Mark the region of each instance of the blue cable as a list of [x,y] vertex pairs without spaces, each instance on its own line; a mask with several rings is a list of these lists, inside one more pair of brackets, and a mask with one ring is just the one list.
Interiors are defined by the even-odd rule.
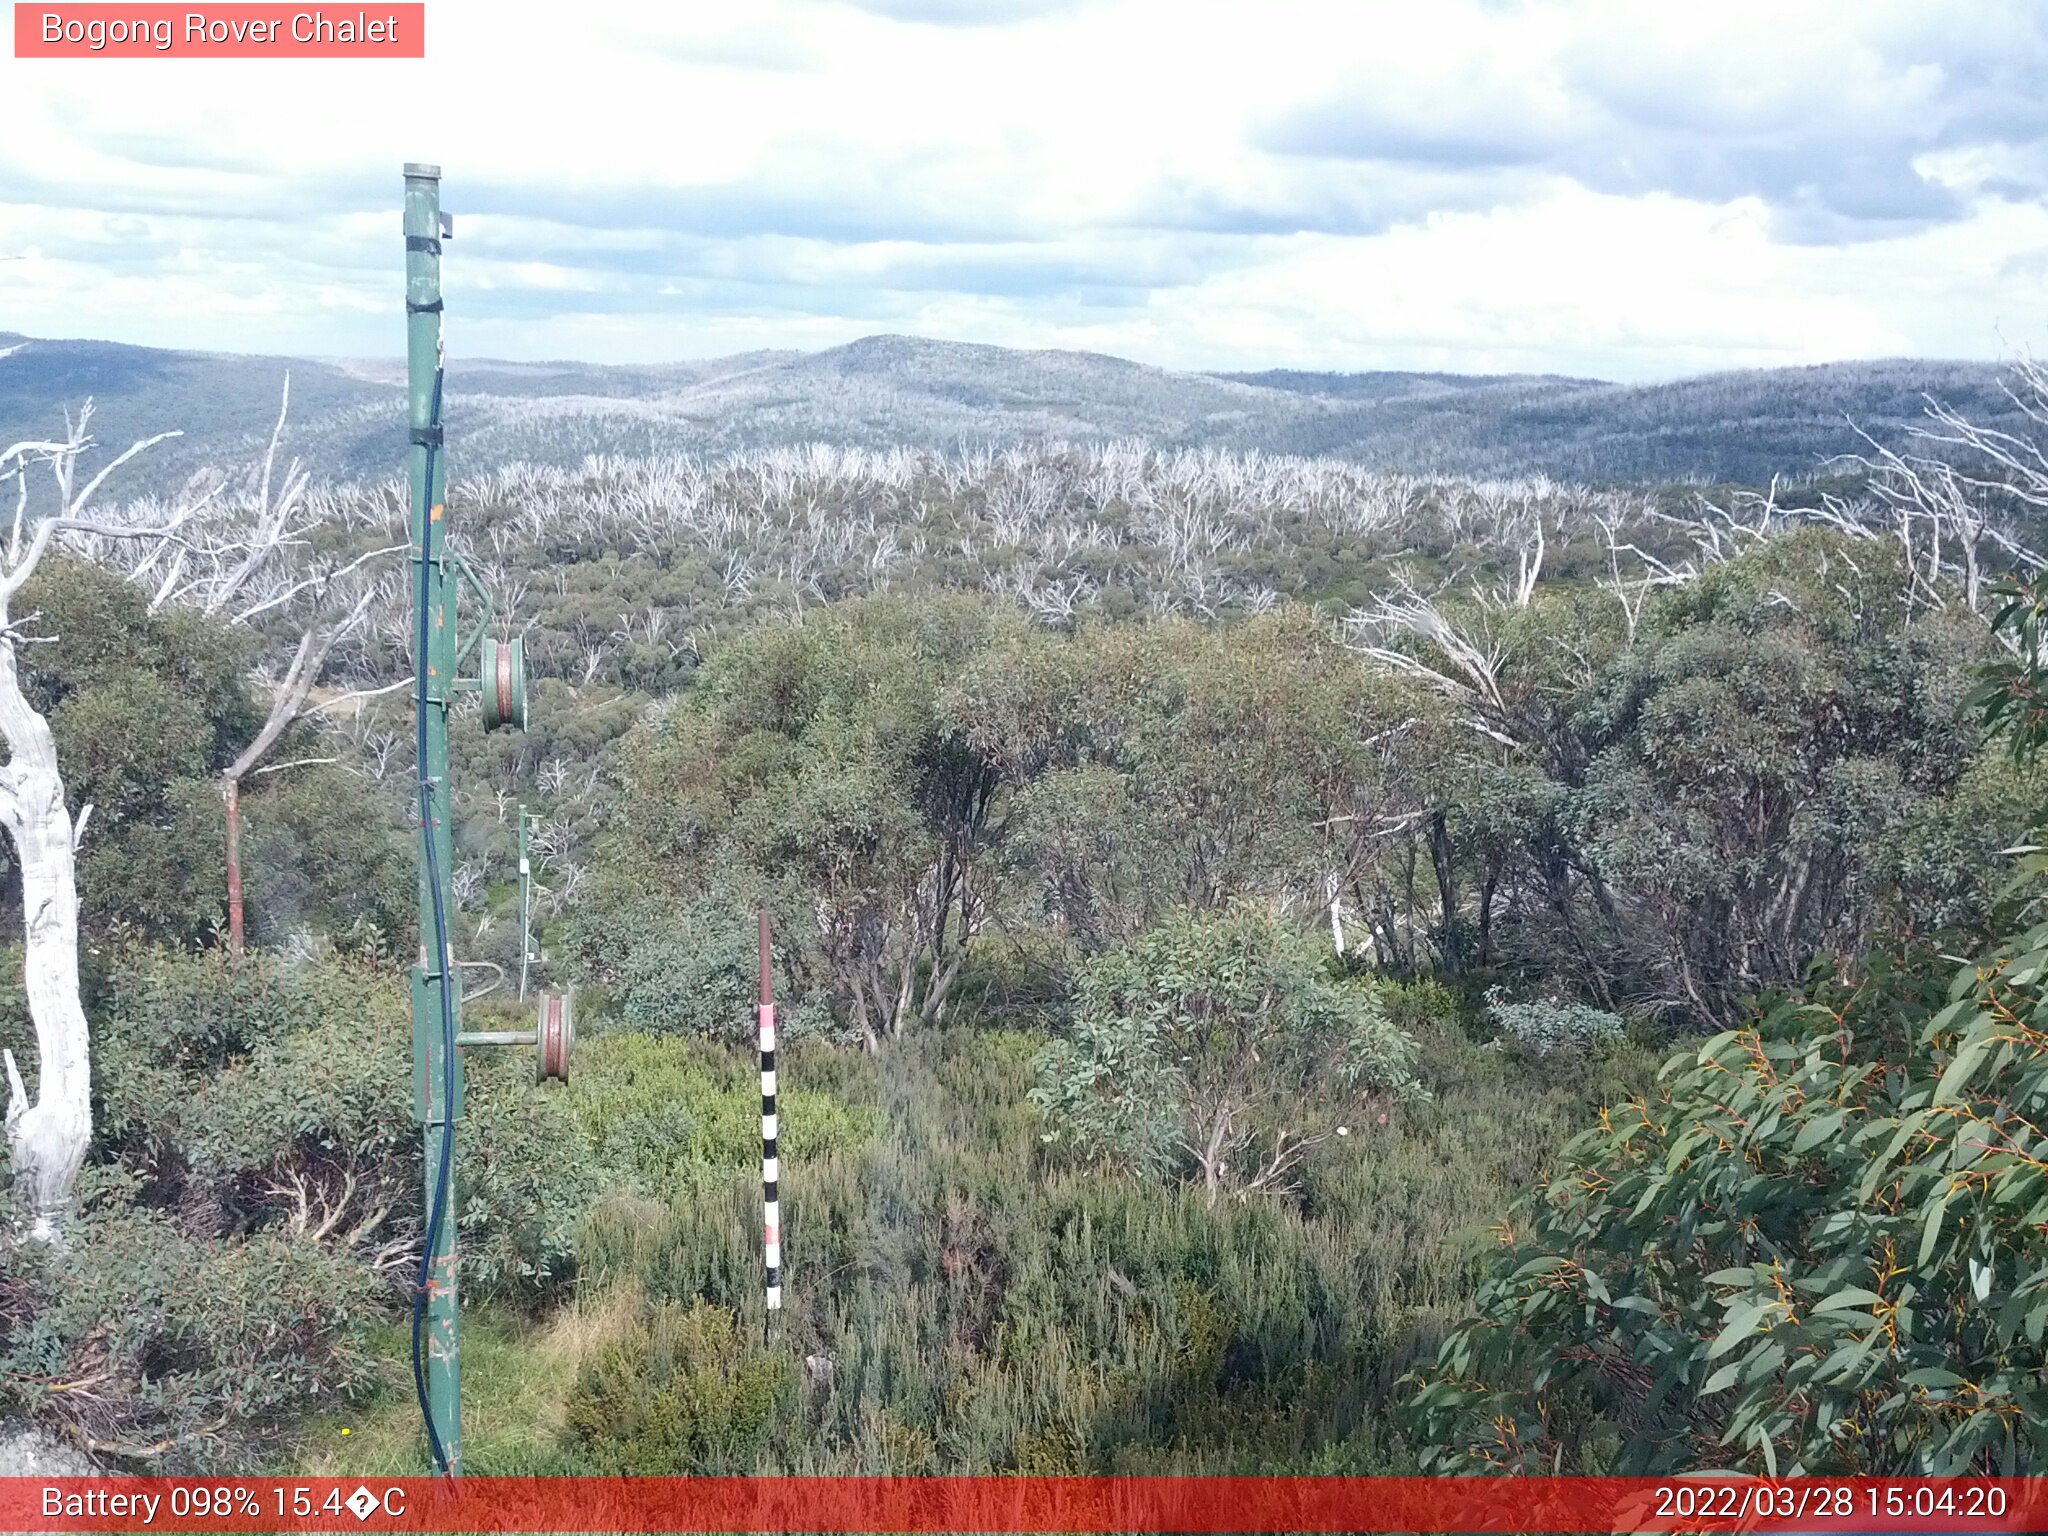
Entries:
[[[444,1475],[454,1475],[447,1452],[438,1434],[428,1397],[423,1350],[423,1333],[435,1246],[445,1215],[451,1183],[456,1071],[455,1012],[447,923],[433,822],[433,781],[429,772],[427,746],[429,649],[429,558],[432,542],[432,502],[437,444],[427,443],[421,522],[422,539],[417,609],[419,620],[416,654],[416,758],[425,860],[431,899],[442,1031],[443,1091],[443,1129],[441,1150],[412,1308],[412,1365],[417,1397],[437,1469]],[[437,365],[430,416],[430,430],[441,425],[443,369]]]

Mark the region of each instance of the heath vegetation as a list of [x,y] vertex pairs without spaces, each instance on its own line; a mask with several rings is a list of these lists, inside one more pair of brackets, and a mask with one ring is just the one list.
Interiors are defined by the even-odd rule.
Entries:
[[[517,811],[533,809],[538,981],[576,987],[583,1044],[566,1088],[476,1053],[470,1062],[458,1208],[479,1359],[475,1472],[1310,1472],[1522,1470],[2042,1471],[2048,1270],[2037,826],[2042,810],[2042,419],[1936,411],[1917,438],[1810,479],[1745,490],[1383,474],[1335,459],[1105,443],[953,451],[820,445],[502,465],[454,484],[450,514],[537,678],[524,736],[458,714],[454,892],[463,959],[518,971]],[[97,450],[82,423],[0,460],[20,506],[3,649],[12,816],[40,721],[64,846],[24,810],[9,821],[16,868],[74,867],[77,1010],[90,1029],[89,1077],[52,1118],[45,884],[7,884],[22,951],[0,1024],[11,1062],[12,1205],[0,1230],[0,1402],[131,1468],[421,1465],[401,1326],[420,1233],[404,963],[414,947],[404,492],[386,481],[312,482],[271,447],[257,466],[82,510]],[[757,909],[776,923],[787,1306],[762,1313],[752,932]],[[82,1115],[76,1176],[54,1199],[51,1154]],[[2021,369],[2012,401],[2042,412],[2043,377]],[[511,1020],[502,986],[471,1013]],[[361,1432],[334,1451],[336,1403]]]

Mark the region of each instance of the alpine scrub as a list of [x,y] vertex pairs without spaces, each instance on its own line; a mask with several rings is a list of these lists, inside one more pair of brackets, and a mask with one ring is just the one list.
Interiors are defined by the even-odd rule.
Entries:
[[[2048,1467],[2048,1395],[2041,1386],[2048,1312],[2048,924],[2036,924],[1959,966],[1944,990],[1938,961],[1875,956],[1856,985],[1823,982],[1667,1061],[1655,1093],[1602,1112],[1599,1125],[1571,1141],[1547,1184],[1516,1207],[1472,1317],[1449,1336],[1409,1408],[1424,1467],[1434,1471],[1564,1469],[1652,1473],[1715,1466],[1780,1473],[2032,1475]],[[2017,762],[2030,761],[2041,743],[2040,589],[2017,589],[1996,620],[2012,655],[1984,668],[1974,704]],[[2017,895],[2031,896],[2045,865],[2038,851],[2023,864]]]
[[2027,1475],[2048,1463],[2048,1402],[2040,1386],[2048,1305],[2048,1136],[2039,1123],[2048,1085],[2041,979],[2048,970],[2048,925],[1959,974],[1948,1002],[1912,974],[1881,974],[1835,1003],[1786,1001],[1755,1023],[1673,1056],[1654,1095],[1611,1109],[1566,1148],[1557,1173],[1502,1226],[1501,1252],[1472,1317],[1447,1339],[1410,1410],[1425,1467],[1433,1471],[1599,1470],[1649,1474],[1708,1466],[1786,1473]]

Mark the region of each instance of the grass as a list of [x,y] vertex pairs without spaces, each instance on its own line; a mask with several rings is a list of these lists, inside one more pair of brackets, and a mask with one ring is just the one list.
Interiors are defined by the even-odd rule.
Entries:
[[[1627,1045],[1593,1060],[1537,1062],[1481,1046],[1452,994],[1422,985],[1396,994],[1400,1022],[1417,1035],[1434,1096],[1319,1152],[1294,1199],[1206,1202],[1199,1193],[1072,1164],[1044,1145],[1027,1093],[1039,1034],[953,1025],[893,1044],[879,1057],[807,1043],[784,1064],[786,1308],[773,1342],[763,1344],[759,1265],[758,1100],[751,1052],[699,1040],[597,1034],[576,1101],[612,1186],[584,1221],[581,1274],[567,1303],[543,1318],[476,1303],[464,1311],[465,1469],[480,1476],[601,1471],[1348,1473],[1412,1470],[1396,1407],[1408,1390],[1401,1382],[1469,1302],[1488,1230],[1597,1105],[1643,1085],[1657,1053]],[[295,1445],[300,1470],[332,1476],[420,1473],[426,1465],[402,1324],[385,1339],[386,1382],[368,1402],[314,1423]],[[717,1434],[741,1385],[760,1429],[740,1442]]]
[[[705,1344],[646,1350],[593,1374],[577,1404],[589,1447],[619,1471],[732,1470],[735,1450],[692,1429],[732,1372],[782,1363],[786,1395],[775,1422],[747,1451],[759,1469],[817,1473],[1044,1471],[1165,1473],[1391,1471],[1411,1465],[1392,1409],[1407,1393],[1400,1381],[1469,1302],[1489,1230],[1598,1102],[1642,1084],[1653,1054],[1626,1046],[1593,1062],[1533,1062],[1474,1042],[1450,993],[1418,987],[1403,1022],[1420,1036],[1434,1102],[1391,1107],[1387,1120],[1318,1152],[1295,1199],[1206,1202],[1200,1192],[1073,1164],[1042,1144],[1042,1124],[1025,1097],[1040,1036],[1027,1031],[945,1026],[893,1044],[874,1065],[829,1050],[791,1059],[785,1077],[838,1101],[837,1136],[784,1166],[785,1311],[774,1351],[760,1348],[758,1183],[750,1162],[676,1170],[673,1185],[603,1202],[584,1227],[586,1285],[628,1284],[643,1300],[636,1337],[682,1337],[672,1311],[705,1303],[726,1313],[743,1351]],[[662,1042],[692,1069],[664,1081],[718,1080],[704,1043]]]
[[[587,1307],[575,1299],[540,1320],[488,1303],[465,1305],[462,1331],[463,1469],[473,1475],[543,1475],[584,1470],[561,1450],[566,1398],[584,1359],[629,1316],[630,1295],[618,1291]],[[325,1477],[425,1475],[431,1468],[411,1376],[409,1323],[394,1323],[376,1340],[386,1379],[366,1401],[308,1422],[294,1439],[287,1461],[296,1473]]]

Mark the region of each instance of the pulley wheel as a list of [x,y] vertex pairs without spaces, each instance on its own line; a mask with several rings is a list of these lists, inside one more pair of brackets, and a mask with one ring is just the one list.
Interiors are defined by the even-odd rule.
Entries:
[[542,993],[539,1006],[537,1052],[537,1081],[544,1082],[551,1078],[565,1083],[568,1079],[570,1058],[573,1050],[574,1032],[571,999],[568,993]]
[[479,648],[479,680],[485,729],[490,730],[505,728],[526,730],[528,721],[528,701],[522,636],[503,642],[485,636]]

